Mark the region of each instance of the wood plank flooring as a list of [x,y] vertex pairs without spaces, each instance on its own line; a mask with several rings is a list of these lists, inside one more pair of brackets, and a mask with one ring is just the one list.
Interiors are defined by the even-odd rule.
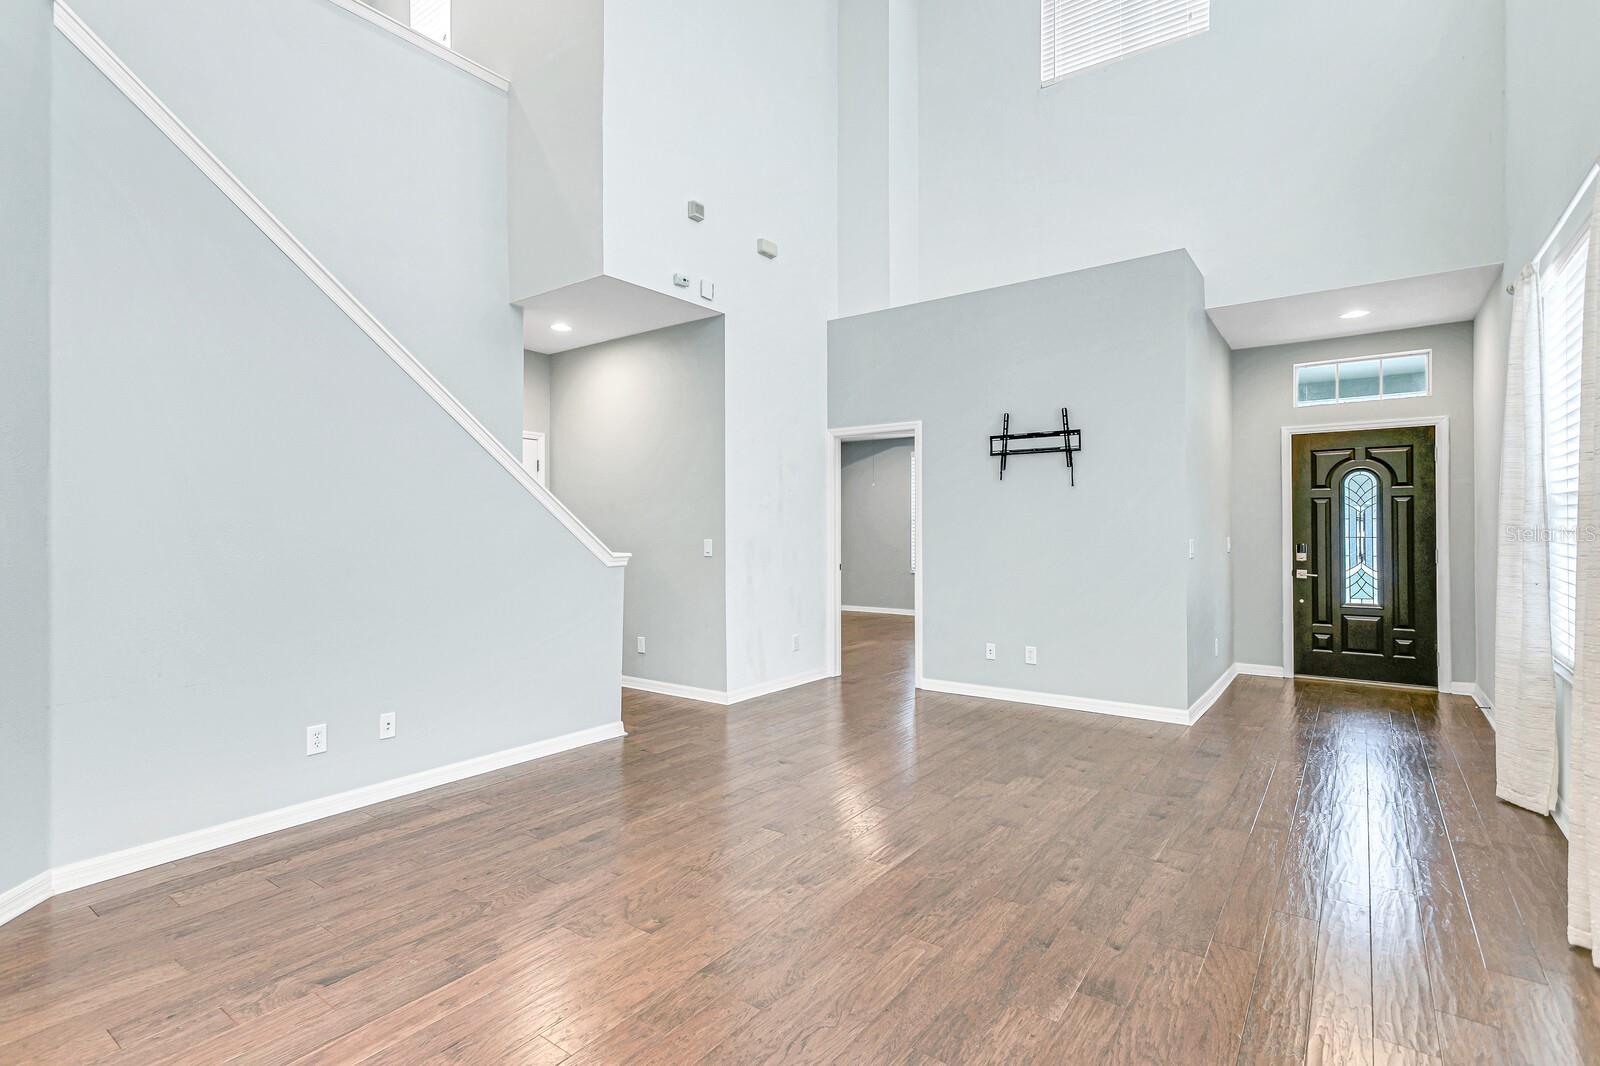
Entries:
[[1600,981],[1588,955],[1564,943],[1565,843],[1553,825],[1493,799],[1493,733],[1468,700],[1410,692],[1242,677],[1193,729],[912,691],[909,618],[847,615],[846,676],[728,708],[628,692],[629,737],[366,809],[61,896],[0,929],[0,1063],[899,1063],[1600,1063]]

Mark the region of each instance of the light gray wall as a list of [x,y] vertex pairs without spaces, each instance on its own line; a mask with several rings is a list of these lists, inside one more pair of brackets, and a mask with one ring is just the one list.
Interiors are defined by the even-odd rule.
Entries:
[[[510,286],[513,300],[534,296],[602,273],[602,79],[604,60],[604,21],[609,4],[593,0],[452,0],[452,48],[513,81],[509,104],[510,232]],[[683,95],[664,83],[653,88],[677,101]]]
[[[1199,277],[1186,253],[1170,253],[836,321],[830,324],[829,425],[844,426],[922,419],[924,452],[919,457],[922,497],[924,672],[936,679],[1174,708],[1187,707],[1189,687],[1185,477],[1187,364],[1198,312]],[[1014,432],[1058,427],[1063,405],[1084,437],[1074,489],[1059,455],[1014,459],[1003,482],[987,442],[1009,410]],[[1038,646],[1039,665],[1023,665],[1023,648]],[[984,660],[984,643],[998,644],[998,660]]]
[[[1591,0],[1349,0],[1311,5],[1270,0],[1217,0],[1209,31],[1039,87],[1039,0],[920,0],[920,291],[927,298],[1123,259],[1175,246],[1187,247],[1205,276],[1215,306],[1499,262],[1504,153],[1501,124],[1506,9],[1524,7],[1575,10]],[[1584,34],[1573,31],[1561,47],[1578,50]],[[1576,50],[1570,63],[1594,66]]]
[[551,416],[551,357],[543,353],[524,351],[523,398],[523,430],[533,432],[549,432]]
[[[342,314],[69,45],[58,39],[54,50],[52,463],[51,484],[53,848],[59,864],[618,720],[622,571],[603,566]],[[307,758],[304,728],[326,722],[330,751]],[[377,717],[397,712],[398,737],[379,742]]]
[[521,417],[517,397],[522,370],[520,315],[508,305],[506,209],[506,94],[325,0],[81,0],[74,8],[151,89],[468,408],[510,447],[519,447]]
[[47,539],[49,400],[49,204],[51,7],[40,0],[9,0],[0,7],[0,190],[0,345],[0,565],[0,817],[0,894],[48,868],[48,560]]
[[1196,275],[1191,295],[1185,401],[1187,526],[1195,541],[1195,554],[1187,570],[1188,694],[1191,705],[1230,668],[1233,662],[1233,596],[1231,580],[1231,557],[1226,547],[1232,518],[1230,496],[1232,457],[1231,350],[1203,311],[1203,283]]
[[406,25],[410,25],[410,0],[362,0],[367,4],[382,13]]
[[[727,687],[726,654],[724,374],[724,320],[716,317],[551,356],[550,488],[614,550],[632,552],[626,577],[622,652],[625,675],[721,691]],[[714,540],[714,557],[702,555],[706,537]],[[635,651],[638,636],[647,638],[647,654]]]
[[[1451,617],[1440,621],[1440,640],[1450,639],[1454,681],[1467,682],[1477,677],[1475,621],[1475,511],[1473,377],[1473,327],[1470,322],[1246,350],[1233,355],[1233,515],[1236,654],[1241,663],[1282,665],[1282,427],[1445,415],[1450,419],[1450,499],[1448,517]],[[1293,406],[1293,364],[1420,349],[1433,349],[1433,383],[1431,396],[1312,407]]]
[[910,439],[843,442],[842,450],[841,495],[842,591],[844,605],[909,610],[914,607],[914,576],[912,572],[910,539],[912,511],[911,473],[913,444]]

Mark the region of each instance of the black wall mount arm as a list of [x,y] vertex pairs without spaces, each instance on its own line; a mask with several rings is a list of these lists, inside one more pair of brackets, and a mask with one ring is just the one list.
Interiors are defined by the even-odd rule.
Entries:
[[[1061,430],[1055,430],[1012,434],[1009,429],[1010,413],[1003,414],[1002,432],[989,438],[991,456],[1000,458],[1000,477],[1003,481],[1010,456],[1046,454],[1063,454],[1069,473],[1069,484],[1075,486],[1074,454],[1082,450],[1081,431],[1070,426],[1068,409],[1064,407],[1061,411]],[[1038,441],[1056,440],[1053,446],[1011,448],[1012,441]]]

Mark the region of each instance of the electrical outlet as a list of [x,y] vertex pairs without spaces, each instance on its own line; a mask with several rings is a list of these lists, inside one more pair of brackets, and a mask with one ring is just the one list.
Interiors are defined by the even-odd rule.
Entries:
[[1188,559],[1194,559],[1196,555],[1196,543],[1195,539],[1191,538],[1188,541]]
[[641,655],[646,654],[646,639],[643,635],[636,638],[636,653]]
[[1037,647],[1033,646],[1025,646],[1024,660],[1026,665],[1037,665],[1038,659]]
[[308,756],[327,752],[327,724],[319,724],[306,727],[306,752]]
[[997,657],[997,651],[995,643],[986,643],[985,648],[985,658],[988,660],[995,660]]
[[390,739],[396,737],[396,713],[388,712],[380,715],[378,735],[380,739]]
[[800,633],[796,633],[792,634],[791,649],[794,653],[800,651]]

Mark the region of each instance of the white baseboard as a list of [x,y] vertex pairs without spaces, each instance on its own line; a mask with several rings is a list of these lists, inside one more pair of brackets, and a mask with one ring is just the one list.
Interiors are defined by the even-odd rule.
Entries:
[[1284,668],[1279,665],[1242,663],[1236,663],[1233,668],[1238,674],[1243,675],[1282,678],[1286,676]]
[[52,895],[51,886],[51,872],[46,870],[10,889],[0,892],[0,926],[26,912],[46,900]]
[[877,614],[901,616],[915,616],[915,609],[909,609],[845,605],[840,608],[842,612]]
[[1186,726],[1193,725],[1218,701],[1237,677],[1257,669],[1245,664],[1232,664],[1189,708],[1172,708],[1050,693],[1012,689],[971,683],[924,679],[917,687],[933,691],[1063,709],[1069,709]]
[[[140,845],[112,853],[58,866],[44,875],[46,890],[34,903],[48,897],[278,831],[439,786],[626,735],[620,721],[461,761]],[[0,922],[8,918],[5,906],[0,906]],[[6,904],[17,890],[13,890],[0,900]]]
[[1188,708],[1171,708],[993,686],[925,678],[920,687],[933,691],[1015,703],[1073,710],[1188,726],[1189,722]]
[[825,669],[820,668],[783,678],[729,691],[707,689],[627,676],[622,677],[622,687],[632,689],[723,706],[729,706],[830,677]]
[[735,704],[824,679],[830,676],[826,668],[820,667],[798,674],[733,690],[728,693],[728,704]]
[[723,691],[624,675],[620,680],[623,688],[723,706],[727,705],[727,693]]
[[1216,702],[1240,674],[1239,666],[1235,664],[1226,669],[1212,685],[1189,707],[1187,724],[1191,725],[1197,722]]

